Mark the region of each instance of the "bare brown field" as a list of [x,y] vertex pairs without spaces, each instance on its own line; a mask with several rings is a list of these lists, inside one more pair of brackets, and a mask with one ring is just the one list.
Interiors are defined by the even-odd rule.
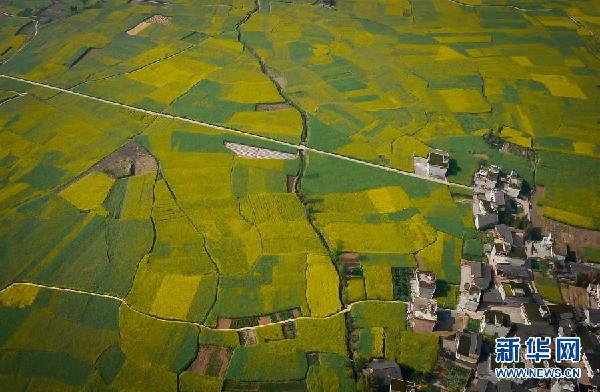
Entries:
[[172,18],[167,16],[159,15],[155,15],[141,22],[137,25],[130,29],[126,32],[128,35],[135,36],[148,27],[153,24],[169,24]]
[[231,351],[227,348],[209,345],[204,346],[200,346],[196,359],[192,363],[187,370],[203,375],[207,375],[215,377],[224,378],[227,369],[232,355]]
[[586,308],[590,306],[589,301],[589,297],[587,292],[585,288],[578,287],[571,285],[565,285],[561,284],[560,290],[563,298],[566,303],[573,306]]
[[264,111],[273,111],[287,109],[291,107],[292,106],[287,103],[283,102],[279,103],[257,103],[255,106],[255,111],[259,112]]
[[217,329],[229,329],[231,326],[232,320],[228,318],[223,318],[219,317],[217,323]]
[[544,235],[551,233],[555,240],[556,251],[560,254],[566,255],[568,245],[571,251],[575,251],[578,258],[581,258],[584,262],[587,261],[583,247],[591,247],[600,248],[600,232],[570,226],[550,219],[543,216],[543,207],[538,205],[535,201],[538,198],[543,198],[544,194],[544,187],[537,187],[532,198],[530,213],[533,226],[541,229]]

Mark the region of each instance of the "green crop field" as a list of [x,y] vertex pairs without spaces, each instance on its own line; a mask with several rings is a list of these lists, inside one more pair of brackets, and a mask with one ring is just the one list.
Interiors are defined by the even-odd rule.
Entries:
[[[600,230],[600,182],[596,179],[600,163],[600,6],[597,1],[485,0],[255,0],[150,1],[146,0],[0,0],[0,385],[21,391],[240,391],[353,391],[367,388],[362,366],[373,360],[395,360],[408,375],[425,375],[435,368],[439,352],[438,335],[410,331],[407,310],[413,269],[432,271],[438,276],[435,298],[442,308],[457,308],[461,259],[481,260],[482,236],[475,230],[470,202],[472,176],[483,161],[517,171],[531,189],[544,187],[537,201],[545,218],[581,228]],[[414,174],[414,157],[424,157],[434,147],[451,154],[446,183]],[[534,271],[535,284],[543,299],[562,304],[558,281],[544,270]],[[599,262],[597,243],[582,246],[587,260]]]
[[534,270],[534,282],[539,293],[542,297],[545,300],[555,304],[562,304],[563,302],[559,284],[557,280],[546,265],[542,263],[538,263],[538,266]]

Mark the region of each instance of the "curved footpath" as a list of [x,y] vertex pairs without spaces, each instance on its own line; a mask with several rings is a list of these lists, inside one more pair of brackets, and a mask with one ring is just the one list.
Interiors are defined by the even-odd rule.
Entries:
[[14,286],[31,286],[51,290],[86,295],[113,300],[118,302],[128,307],[132,310],[140,314],[162,321],[169,322],[192,325],[202,328],[219,331],[236,331],[247,330],[272,325],[282,324],[300,319],[328,319],[338,315],[350,312],[353,306],[357,304],[373,302],[374,303],[401,303],[406,304],[406,302],[394,300],[363,300],[351,303],[342,309],[330,315],[323,317],[302,316],[250,327],[234,328],[218,328],[207,326],[199,322],[161,317],[142,311],[129,304],[125,299],[112,295],[76,289],[60,287],[30,282],[13,282],[0,291],[0,295]]

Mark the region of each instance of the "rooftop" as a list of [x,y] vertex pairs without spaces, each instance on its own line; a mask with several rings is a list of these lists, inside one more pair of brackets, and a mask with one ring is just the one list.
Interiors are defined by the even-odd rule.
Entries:
[[481,335],[477,333],[472,333],[464,332],[462,333],[458,333],[457,336],[458,343],[457,350],[458,354],[465,356],[479,356],[481,351],[482,339]]
[[521,303],[521,308],[524,314],[527,318],[530,323],[542,323],[548,321],[549,311],[547,306],[539,304],[531,303]]
[[499,290],[495,289],[490,290],[483,292],[482,301],[483,302],[487,304],[499,304],[503,303],[503,300]]
[[579,338],[580,337],[582,349],[583,352],[597,352],[598,350],[599,343],[596,337],[589,330],[585,328],[581,328],[578,333]]
[[437,319],[437,301],[432,299],[428,299],[420,297],[415,297],[412,302],[412,309],[414,313],[415,318],[424,319],[434,321]]
[[531,279],[531,275],[529,269],[523,266],[520,266],[508,264],[498,264],[496,268],[497,274],[501,275],[508,279]]
[[397,363],[393,361],[373,361],[367,365],[367,368],[372,371],[374,381],[377,385],[382,386],[390,386],[392,379],[402,379],[401,369]]
[[587,320],[590,324],[600,324],[600,309],[586,309],[585,311]]
[[519,230],[515,229],[504,224],[499,224],[495,226],[494,231],[497,238],[513,246],[522,247],[524,246],[523,237],[523,232]]
[[521,189],[521,188],[523,184],[523,179],[519,177],[518,173],[514,170],[513,169],[507,177],[506,180],[509,187],[517,189]]
[[569,305],[549,305],[548,308],[550,312],[554,319],[558,320],[573,319],[575,318],[575,310],[573,306]]
[[549,337],[556,337],[556,332],[553,326],[549,324],[528,325],[522,324],[515,324],[515,336],[519,337],[523,340],[528,338],[532,336]]
[[531,295],[531,289],[526,283],[510,281],[508,282],[502,282],[502,286],[507,296],[528,297]]
[[359,256],[357,253],[347,252],[343,252],[340,256],[341,260],[345,262],[346,263],[351,262],[349,263],[356,262],[354,263],[359,263]]
[[434,272],[428,271],[419,271],[417,273],[419,285],[420,287],[429,288],[436,288],[436,277]]
[[482,213],[492,214],[490,213],[497,213],[497,211],[490,201],[484,200],[479,200],[479,204],[480,210]]
[[492,278],[492,271],[490,266],[486,264],[479,262],[471,262],[471,273],[473,277],[475,285],[481,288],[486,289],[488,288],[491,282]]
[[494,310],[489,310],[484,313],[485,321],[486,323],[493,324],[498,326],[511,327],[511,320],[509,315],[500,311]]
[[428,156],[428,160],[427,160],[430,165],[436,166],[444,168],[448,168],[449,164],[449,154],[441,150],[437,150],[432,150],[430,151]]
[[596,374],[600,374],[600,353],[584,353],[585,357],[589,365],[594,369],[596,369]]

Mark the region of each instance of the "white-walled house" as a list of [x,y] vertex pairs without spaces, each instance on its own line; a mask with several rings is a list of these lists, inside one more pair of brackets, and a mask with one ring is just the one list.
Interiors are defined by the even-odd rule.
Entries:
[[499,222],[498,210],[493,203],[478,195],[473,195],[473,213],[475,220],[475,226],[478,230],[482,230],[493,227]]
[[432,177],[445,178],[448,170],[450,161],[449,154],[439,149],[429,151],[427,159],[427,174]]

